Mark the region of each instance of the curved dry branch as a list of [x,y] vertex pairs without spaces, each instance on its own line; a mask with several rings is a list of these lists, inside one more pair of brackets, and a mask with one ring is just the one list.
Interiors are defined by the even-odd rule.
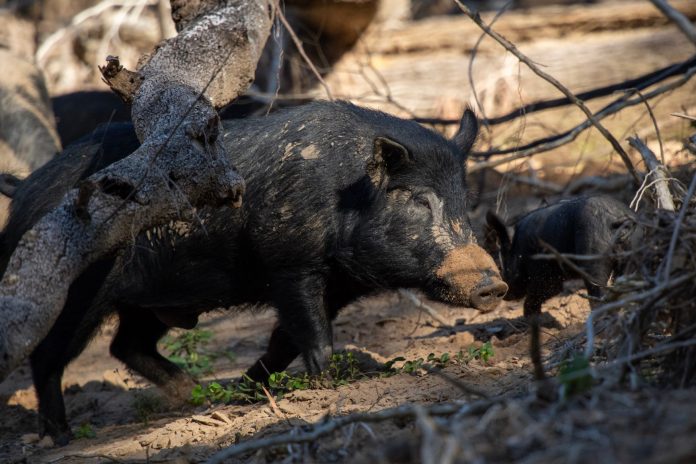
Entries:
[[484,31],[529,68],[533,72],[556,88],[577,106],[581,109],[591,123],[609,142],[613,148],[620,156],[629,172],[637,183],[639,183],[639,177],[628,155],[620,144],[616,139],[595,117],[586,105],[556,79],[536,66],[529,58],[518,50],[516,46],[494,31],[484,23],[478,14],[474,14],[470,9],[459,0],[455,0],[455,2],[466,16],[470,18]]
[[136,72],[125,70],[113,57],[104,69],[106,80],[121,96],[133,102],[133,121],[141,146],[136,152],[82,182],[80,189],[69,192],[58,207],[42,219],[21,240],[10,260],[0,285],[0,380],[4,379],[34,348],[49,331],[64,305],[70,285],[90,264],[124,246],[140,231],[178,218],[191,219],[194,208],[206,205],[237,204],[244,187],[218,137],[221,125],[215,108],[222,107],[246,89],[252,80],[257,62],[269,33],[274,11],[271,3],[264,0],[202,0],[194,3],[200,8],[189,10],[180,7],[182,2],[173,1],[173,17],[177,18],[178,36],[164,41]]
[[[511,156],[476,163],[468,169],[470,173],[508,163],[525,157],[529,157],[539,153],[546,152],[575,140],[581,133],[592,125],[589,119],[584,121],[566,132],[537,140],[520,147],[493,150],[480,153],[472,153],[472,157],[488,158],[496,155],[509,154]],[[696,72],[696,66],[689,69],[681,78],[635,98],[630,98],[630,93],[624,95],[607,105],[594,115],[597,120],[603,119],[625,108],[641,104],[648,100],[677,88],[689,81]]]

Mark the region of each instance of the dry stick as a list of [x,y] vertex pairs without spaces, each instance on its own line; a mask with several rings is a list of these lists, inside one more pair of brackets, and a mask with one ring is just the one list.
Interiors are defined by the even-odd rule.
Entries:
[[[486,157],[503,154],[511,154],[510,156],[490,161],[479,162],[467,169],[470,173],[504,164],[540,153],[545,152],[566,144],[574,140],[592,124],[589,120],[585,121],[566,132],[558,135],[541,139],[530,143],[522,147],[484,152],[486,153],[471,154]],[[609,104],[596,114],[596,118],[600,120],[617,112],[627,107],[634,106],[642,103],[644,99],[628,99],[624,96]],[[644,98],[649,99],[679,87],[688,81],[696,72],[696,67],[692,67],[681,79],[658,88],[644,95]]]
[[[590,313],[586,321],[586,340],[585,357],[590,359],[594,351],[594,322],[600,315],[609,311],[626,307],[628,304],[645,300],[649,298],[672,289],[696,277],[696,272],[692,272],[680,276],[670,281],[666,281],[640,293],[635,293],[624,299],[605,304],[594,309]],[[696,184],[692,180],[692,185]]]
[[310,68],[312,72],[324,89],[329,100],[334,100],[331,90],[313,63],[305,52],[302,42],[296,34],[294,30],[287,20],[279,2],[276,0],[276,10],[278,17],[291,37],[300,54]]
[[[482,124],[488,128],[488,119],[486,116],[485,111],[476,91],[475,82],[473,78],[473,65],[480,45],[487,33],[483,32],[478,38],[472,50],[468,65],[468,78],[470,87],[478,109],[483,117]],[[507,10],[512,4],[512,0],[511,0],[502,6],[491,21],[490,26],[492,27],[495,23]]]
[[[675,89],[689,81],[696,72],[696,64],[685,71],[684,75],[679,79],[673,82],[660,87],[644,95],[640,93],[640,97],[632,100],[630,98],[632,94],[640,91],[637,89],[628,89],[625,94],[615,100],[602,108],[594,115],[600,120],[621,110],[626,107],[632,106],[643,103],[647,100],[654,98],[664,93]],[[481,153],[473,152],[472,156],[487,158],[494,155],[517,153],[521,151],[532,151],[539,146],[543,146],[547,144],[552,145],[555,141],[563,144],[573,140],[584,130],[591,126],[590,120],[586,120],[577,126],[563,133],[539,139],[521,147],[502,149],[496,149]]]
[[250,452],[289,444],[310,443],[343,427],[353,423],[368,422],[372,423],[401,418],[414,418],[417,414],[417,408],[421,408],[432,416],[447,416],[457,413],[479,414],[494,404],[503,401],[503,397],[490,400],[484,400],[472,403],[464,404],[447,403],[428,406],[419,406],[410,404],[382,410],[375,413],[362,412],[328,419],[324,422],[313,425],[311,430],[300,433],[289,432],[265,438],[248,441],[233,445],[215,454],[206,461],[207,464],[217,464],[236,456]]
[[664,150],[662,138],[657,120],[651,107],[649,103],[642,94],[640,90],[636,89],[636,92],[643,101],[648,112],[650,118],[652,122],[655,129],[657,139],[659,144],[661,158],[660,156],[661,164],[665,165]]
[[694,121],[696,121],[696,117],[684,114],[678,113],[672,113],[669,115],[673,116],[689,120]]
[[664,272],[663,282],[669,281],[671,270],[673,257],[680,228],[689,206],[690,201],[696,189],[696,172],[691,181],[687,192],[684,199],[678,216],[675,222],[673,231],[668,250]]
[[447,321],[433,308],[426,304],[411,291],[406,289],[399,289],[399,294],[400,294],[408,299],[418,308],[423,310],[442,326],[446,328],[451,328],[452,324]]
[[645,162],[649,172],[654,172],[657,181],[654,185],[657,196],[657,204],[658,208],[673,212],[675,211],[674,203],[669,190],[668,180],[666,175],[666,169],[657,159],[655,155],[645,144],[645,143],[636,136],[628,138],[629,144],[639,151]]
[[696,46],[696,29],[687,17],[673,7],[665,0],[651,0],[652,3],[666,16],[677,25],[692,43]]
[[588,107],[569,90],[556,79],[543,71],[537,66],[525,55],[518,50],[515,45],[493,30],[482,21],[479,14],[475,14],[465,5],[459,0],[454,1],[464,13],[469,17],[483,30],[514,55],[536,74],[554,86],[583,111],[586,116],[602,135],[607,139],[614,149],[621,157],[629,172],[633,177],[636,183],[640,183],[640,179],[628,155],[616,139],[595,117]]
[[[696,65],[696,54],[685,61],[669,65],[638,77],[621,82],[579,93],[575,95],[578,99],[586,101],[611,95],[620,91],[625,91],[633,89],[642,90],[677,75],[685,73],[688,69]],[[481,123],[485,125],[497,125],[511,121],[525,115],[549,109],[561,107],[573,103],[569,98],[560,98],[533,102],[513,110],[502,116],[482,119]],[[415,121],[426,124],[454,125],[461,123],[460,119],[422,118],[414,118]]]

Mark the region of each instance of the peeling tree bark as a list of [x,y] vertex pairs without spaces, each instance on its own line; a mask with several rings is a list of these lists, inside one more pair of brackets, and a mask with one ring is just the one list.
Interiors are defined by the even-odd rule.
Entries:
[[180,218],[192,220],[194,206],[238,204],[245,185],[231,165],[225,149],[217,139],[221,124],[215,110],[230,102],[248,87],[271,27],[273,14],[272,4],[265,0],[172,0],[173,15],[179,35],[161,43],[152,54],[144,59],[136,72],[125,70],[112,56],[103,71],[108,84],[133,105],[133,122],[142,146],[128,157],[89,178],[64,198],[60,206],[47,215],[23,237],[11,258],[0,285],[0,382],[36,347],[49,331],[63,307],[70,285],[90,264],[128,244],[140,231]]

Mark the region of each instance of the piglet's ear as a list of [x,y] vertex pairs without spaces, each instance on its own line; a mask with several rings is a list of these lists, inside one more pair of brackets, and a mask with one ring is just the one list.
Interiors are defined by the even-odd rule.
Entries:
[[461,120],[459,130],[452,140],[459,149],[462,155],[467,156],[477,138],[479,129],[479,123],[477,118],[473,111],[469,108],[466,108]]
[[413,157],[410,151],[403,145],[389,138],[383,137],[376,137],[374,141],[373,154],[373,159],[368,164],[368,174],[372,181],[377,186],[382,185],[386,180],[389,174],[403,166],[413,162]]
[[504,255],[510,250],[510,237],[507,229],[504,223],[496,214],[489,210],[486,215],[486,225],[484,234],[485,236],[485,247],[492,250],[496,248],[495,243],[497,241],[500,250]]

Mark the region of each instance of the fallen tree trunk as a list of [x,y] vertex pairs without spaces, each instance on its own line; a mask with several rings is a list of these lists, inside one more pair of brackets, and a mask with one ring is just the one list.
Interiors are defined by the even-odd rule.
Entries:
[[244,182],[231,165],[228,156],[218,138],[220,122],[216,111],[248,88],[271,26],[274,11],[271,3],[265,0],[172,0],[172,13],[179,35],[163,42],[136,72],[125,70],[114,57],[103,70],[106,81],[119,95],[133,103],[133,122],[142,146],[128,157],[89,178],[65,197],[59,207],[44,217],[20,242],[10,260],[0,285],[0,380],[4,379],[34,348],[48,332],[62,309],[71,283],[92,263],[124,246],[140,231],[179,218],[193,220],[194,209],[204,205],[239,204]]

